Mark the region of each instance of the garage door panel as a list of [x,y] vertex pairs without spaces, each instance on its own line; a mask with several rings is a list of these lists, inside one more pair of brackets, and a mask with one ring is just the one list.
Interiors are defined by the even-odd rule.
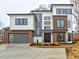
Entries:
[[16,43],[27,43],[29,38],[28,39],[28,34],[14,34],[13,39],[12,38],[11,42]]

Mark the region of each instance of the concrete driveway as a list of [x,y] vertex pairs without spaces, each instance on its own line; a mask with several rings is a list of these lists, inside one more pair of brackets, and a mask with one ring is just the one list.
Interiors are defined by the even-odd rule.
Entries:
[[29,45],[25,44],[11,44],[7,45],[1,45],[3,48],[4,46],[3,50],[0,51],[0,59],[66,59],[66,55],[65,48],[38,48],[30,47]]

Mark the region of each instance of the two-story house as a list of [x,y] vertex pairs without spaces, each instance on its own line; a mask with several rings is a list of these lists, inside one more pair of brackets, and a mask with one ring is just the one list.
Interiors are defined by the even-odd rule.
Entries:
[[41,43],[52,43],[56,42],[63,43],[61,42],[68,43],[72,43],[73,40],[72,35],[73,29],[72,31],[73,23],[72,25],[73,18],[73,14],[72,16],[73,11],[72,6],[73,8],[73,4],[51,4],[51,6],[50,10],[33,10],[28,14],[24,13],[26,14],[22,13],[24,14],[20,13],[11,13],[7,14],[10,16],[10,27],[6,29],[5,28],[4,38],[4,42],[7,43],[38,43],[36,42]]
[[10,27],[5,29],[4,38],[4,43],[30,43],[28,42],[32,43],[33,41],[33,33],[35,29],[35,25],[34,27],[35,21],[35,16],[32,14],[28,14],[24,13],[26,14],[22,13],[18,13],[20,14],[14,13],[10,13],[8,14],[10,17]]

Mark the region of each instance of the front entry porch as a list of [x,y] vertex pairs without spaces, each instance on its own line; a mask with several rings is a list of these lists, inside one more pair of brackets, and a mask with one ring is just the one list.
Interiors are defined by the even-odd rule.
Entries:
[[43,40],[42,38],[42,43],[47,44],[60,43],[72,43],[72,33],[68,33],[68,32],[63,31],[61,32],[44,32],[42,36]]
[[44,43],[51,43],[51,33],[44,33]]
[[61,43],[65,43],[66,37],[66,33],[64,32],[59,33],[61,32],[57,33],[53,33],[53,41],[56,42]]

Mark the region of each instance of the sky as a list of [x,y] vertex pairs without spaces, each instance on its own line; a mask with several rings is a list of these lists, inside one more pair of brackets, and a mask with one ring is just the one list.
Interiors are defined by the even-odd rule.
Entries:
[[0,26],[2,25],[4,26],[1,27],[0,28],[5,27],[9,26],[10,24],[10,20],[8,15],[6,14],[8,13],[12,13],[16,12],[15,13],[17,12],[20,13],[18,12],[22,13],[20,12],[24,13],[31,12],[29,11],[36,9],[34,8],[38,8],[40,4],[44,4],[48,5],[53,4],[58,4],[56,3],[61,4],[65,4],[66,2],[66,4],[70,3],[69,0],[0,0],[0,24],[1,22]]

